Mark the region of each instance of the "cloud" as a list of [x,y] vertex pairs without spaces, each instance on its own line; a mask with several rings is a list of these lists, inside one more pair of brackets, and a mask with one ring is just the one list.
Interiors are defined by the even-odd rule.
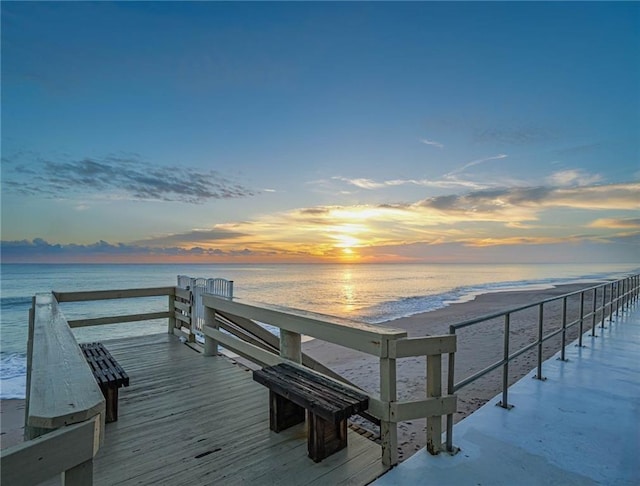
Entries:
[[204,257],[213,258],[223,257],[230,258],[242,256],[253,256],[261,254],[248,248],[231,249],[207,248],[196,246],[189,248],[184,248],[176,246],[160,247],[120,243],[112,244],[102,240],[92,244],[52,244],[41,238],[37,238],[33,240],[5,241],[0,242],[2,261],[7,262],[49,262],[53,261],[64,262],[105,261],[164,261],[168,258],[176,257],[189,260],[196,260]]
[[[242,257],[249,261],[339,261],[347,248],[354,255],[362,255],[375,260],[375,254],[390,255],[386,248],[422,244],[459,243],[469,247],[509,246],[514,248],[533,245],[578,244],[589,241],[604,244],[625,237],[627,242],[637,241],[639,221],[636,216],[640,206],[640,183],[628,183],[577,187],[533,187],[495,188],[426,198],[418,201],[390,204],[310,207],[263,215],[253,219],[126,243],[112,244],[102,241],[89,245],[51,244],[42,239],[2,242],[2,260],[7,261],[236,261]],[[629,218],[607,218],[606,210],[613,210],[617,216],[623,211],[633,211]],[[599,229],[584,235],[584,219],[594,213],[590,227]]]
[[205,230],[194,230],[187,232],[154,237],[149,238],[132,242],[131,244],[138,246],[163,247],[174,245],[182,246],[187,245],[192,245],[200,243],[212,243],[218,241],[231,240],[248,235],[242,232],[233,231],[221,228],[214,228]]
[[556,172],[550,175],[547,179],[548,183],[554,186],[588,186],[602,181],[602,176],[598,174],[590,174],[581,169],[570,169]]
[[602,219],[596,219],[587,226],[593,228],[618,229],[640,229],[640,218],[628,218],[624,219],[606,218],[600,218]]
[[499,214],[507,208],[517,208],[528,211],[560,207],[593,210],[609,209],[628,210],[635,210],[640,209],[640,183],[616,184],[575,188],[559,188],[541,187],[497,189],[472,192],[464,195],[441,196],[422,200],[414,205],[421,207],[431,208],[450,213],[466,213],[471,216],[485,214]]
[[497,154],[499,155],[484,158],[475,160],[468,163],[463,166],[448,173],[443,177],[446,179],[450,179],[457,174],[464,172],[468,168],[490,161],[495,160],[499,160],[509,157],[505,154]]
[[458,180],[453,178],[445,180],[415,179],[397,179],[382,181],[375,181],[371,179],[363,178],[357,178],[333,177],[332,180],[337,180],[362,189],[371,190],[380,189],[405,185],[412,185],[424,187],[428,187],[449,189],[456,188],[479,189],[483,188],[487,186],[472,181]]
[[500,160],[509,157],[505,154],[497,154],[499,155],[474,160],[444,175],[439,179],[396,179],[381,181],[377,181],[366,178],[357,178],[333,177],[332,180],[337,180],[362,189],[369,190],[373,190],[406,185],[411,185],[443,189],[452,189],[459,188],[475,190],[480,190],[497,186],[498,182],[488,183],[481,183],[476,181],[466,180],[457,176],[471,167],[494,160]]
[[441,149],[444,148],[444,145],[436,141],[434,141],[426,139],[421,139],[420,142],[427,145],[434,146]]
[[54,198],[68,198],[74,195],[84,195],[91,194],[95,197],[122,199],[161,201],[175,201],[189,203],[203,203],[208,200],[237,198],[253,196],[256,192],[226,178],[216,171],[174,166],[158,166],[144,161],[134,154],[126,156],[107,156],[99,158],[92,158],[56,160],[43,159],[12,161],[12,170],[3,175],[3,185],[9,190],[16,191],[26,195],[37,195]]

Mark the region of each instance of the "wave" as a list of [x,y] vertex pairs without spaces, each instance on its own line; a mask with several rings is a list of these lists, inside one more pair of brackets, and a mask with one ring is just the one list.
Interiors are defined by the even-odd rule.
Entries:
[[0,399],[24,399],[26,387],[26,353],[6,353],[2,352],[0,355],[0,381],[1,385],[0,394]]
[[534,280],[524,280],[509,282],[491,283],[474,286],[462,286],[440,294],[412,296],[383,302],[360,310],[355,318],[371,324],[377,324],[426,312],[434,311],[456,303],[461,303],[474,300],[477,296],[490,293],[525,290],[542,290],[565,284],[597,282],[610,278],[610,274],[593,274],[573,279],[553,278]]
[[32,296],[22,296],[20,297],[4,297],[0,298],[0,305],[3,310],[10,310],[15,308],[19,308],[30,307],[32,300]]

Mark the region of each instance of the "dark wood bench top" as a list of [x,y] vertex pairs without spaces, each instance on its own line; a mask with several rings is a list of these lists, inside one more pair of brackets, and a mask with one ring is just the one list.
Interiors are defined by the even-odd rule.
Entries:
[[341,385],[316,373],[309,372],[286,363],[282,363],[277,365],[253,371],[253,379],[267,387],[271,390],[326,420],[336,423],[362,411],[368,409],[368,396]]
[[92,370],[98,384],[102,386],[114,386],[116,387],[129,386],[129,378],[127,374],[104,346],[102,343],[87,343],[79,345],[84,355]]

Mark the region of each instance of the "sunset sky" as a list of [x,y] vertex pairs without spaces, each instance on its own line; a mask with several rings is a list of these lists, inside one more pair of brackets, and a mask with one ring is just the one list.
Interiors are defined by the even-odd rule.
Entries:
[[367,3],[328,3],[2,2],[2,262],[639,262],[640,250],[640,3]]

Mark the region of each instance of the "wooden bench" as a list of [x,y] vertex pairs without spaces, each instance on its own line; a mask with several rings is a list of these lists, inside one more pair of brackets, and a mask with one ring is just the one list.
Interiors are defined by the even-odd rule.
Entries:
[[307,428],[308,456],[317,463],[323,459],[347,446],[347,419],[352,415],[368,409],[368,396],[348,388],[317,374],[286,363],[276,365],[253,371],[253,379],[270,389],[270,429],[277,433],[305,420],[305,409],[308,413]]
[[102,343],[87,343],[79,345],[84,355],[92,370],[95,378],[106,400],[106,423],[117,421],[118,417],[118,388],[124,386],[129,386],[129,378],[127,374],[104,346]]

